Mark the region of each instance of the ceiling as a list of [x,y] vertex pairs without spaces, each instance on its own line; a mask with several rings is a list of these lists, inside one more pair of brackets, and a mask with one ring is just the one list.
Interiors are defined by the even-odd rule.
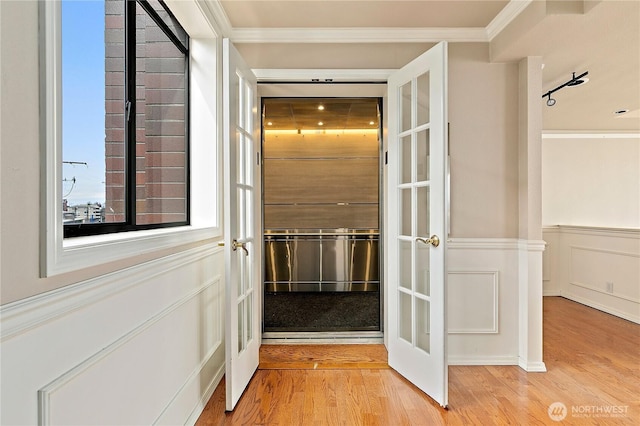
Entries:
[[378,101],[374,98],[267,98],[263,100],[264,110],[264,125],[266,129],[275,130],[306,130],[329,129],[335,130],[356,129],[377,129],[379,124],[378,117]]
[[[640,132],[640,0],[507,0],[495,1],[473,0],[439,1],[364,0],[284,1],[207,0],[209,7],[226,36],[231,39],[253,68],[265,68],[266,56],[283,58],[281,68],[313,68],[318,61],[327,69],[344,68],[345,59],[356,58],[358,62],[345,61],[361,68],[399,68],[418,52],[438,41],[489,43],[492,61],[503,62],[516,61],[526,56],[541,56],[543,60],[543,92],[552,89],[570,79],[571,73],[589,71],[589,83],[580,87],[563,89],[554,94],[557,104],[548,108],[542,100],[544,130],[556,131]],[[628,113],[617,116],[614,111],[629,108]]]

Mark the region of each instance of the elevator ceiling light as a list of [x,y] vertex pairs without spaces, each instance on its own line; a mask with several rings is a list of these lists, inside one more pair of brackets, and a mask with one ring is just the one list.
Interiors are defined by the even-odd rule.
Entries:
[[270,121],[268,122],[267,123],[268,126],[272,126],[274,124]]
[[369,125],[373,125],[376,123],[374,121],[370,121],[369,124]]
[[318,110],[322,110],[321,111],[325,109],[324,104],[323,106],[322,104],[318,106]]
[[319,126],[323,126],[325,124],[321,121],[319,122],[318,123]]

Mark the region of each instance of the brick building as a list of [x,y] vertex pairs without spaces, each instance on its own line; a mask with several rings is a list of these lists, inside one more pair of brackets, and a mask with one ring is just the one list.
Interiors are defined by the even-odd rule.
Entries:
[[[187,149],[185,96],[186,74],[186,60],[183,54],[143,9],[140,5],[136,3],[136,38],[135,167],[136,171],[135,182],[135,224],[140,225],[158,223],[187,222]],[[116,222],[125,221],[126,179],[126,149],[125,56],[125,28],[124,3],[120,0],[105,0],[105,98],[106,222]],[[159,3],[152,6],[161,14],[167,14]]]

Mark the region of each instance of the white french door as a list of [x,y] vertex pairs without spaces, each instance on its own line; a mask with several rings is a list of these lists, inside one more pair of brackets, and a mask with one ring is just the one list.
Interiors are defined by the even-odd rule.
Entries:
[[447,218],[446,188],[447,158],[447,44],[443,41],[392,75],[388,81],[388,149],[387,206],[385,277],[387,288],[385,305],[388,311],[387,339],[389,365],[443,406],[448,405],[445,308],[446,296],[446,272],[445,265]]
[[232,411],[258,366],[260,341],[260,316],[261,296],[260,292],[261,268],[261,221],[260,206],[261,176],[258,159],[260,150],[259,125],[257,114],[257,86],[255,77],[228,39],[223,39],[223,107],[224,123],[223,138],[224,148],[224,213],[226,301],[225,332],[226,360],[226,409]]

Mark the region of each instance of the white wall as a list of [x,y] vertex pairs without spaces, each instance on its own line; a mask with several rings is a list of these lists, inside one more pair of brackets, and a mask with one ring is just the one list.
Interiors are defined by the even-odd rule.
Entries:
[[17,302],[2,306],[1,362],[2,392],[0,419],[1,424],[66,424],[181,424],[195,421],[224,373],[224,326],[223,322],[224,280],[220,273],[223,261],[222,251],[213,243]]
[[555,226],[544,228],[544,238],[547,243],[547,249],[544,255],[544,295],[561,296],[640,324],[640,229],[603,228],[570,226]]
[[640,137],[626,138],[606,137],[582,137],[578,135],[574,138],[543,138],[542,178],[543,182],[543,225],[565,225],[622,228],[640,228]]
[[547,243],[547,251],[544,256],[544,294],[562,296],[635,322],[640,322],[640,140],[637,134],[624,137],[616,135],[549,134],[543,140],[543,158],[542,162],[544,239]]
[[[26,424],[173,424],[194,423],[224,372],[224,279],[223,254],[216,244],[220,230],[206,229],[197,237],[180,238],[180,242],[134,254],[126,258],[43,278],[40,274],[40,248],[45,242],[40,220],[41,202],[41,165],[39,84],[38,1],[0,1],[0,132],[2,153],[0,170],[1,228],[0,253],[0,424]],[[211,154],[205,167],[218,171],[217,157]],[[199,98],[216,99],[214,91],[209,87]],[[210,144],[216,145],[215,132],[205,132]],[[209,70],[210,79],[215,77],[215,60]],[[201,157],[194,164],[203,166]],[[206,113],[202,107],[197,116]]]

